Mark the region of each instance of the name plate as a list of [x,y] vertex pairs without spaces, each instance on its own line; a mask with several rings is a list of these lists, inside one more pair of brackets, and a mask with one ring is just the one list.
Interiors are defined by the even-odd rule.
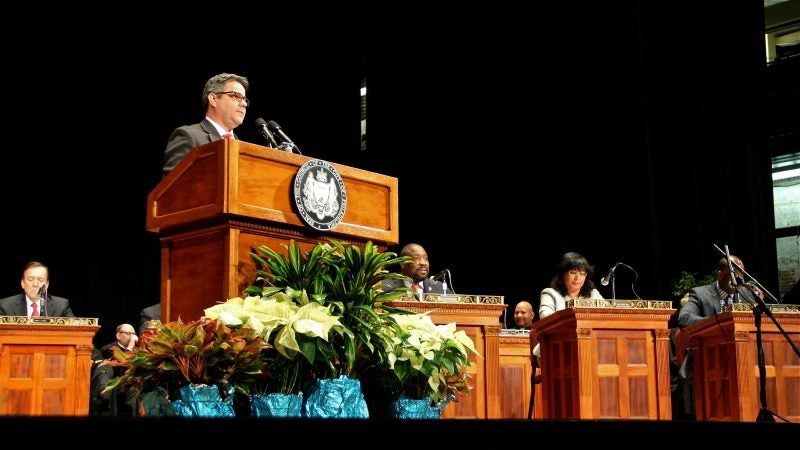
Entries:
[[[504,304],[504,296],[482,295],[447,294],[446,294],[419,294],[419,302],[436,303],[457,303],[480,304]],[[410,293],[404,297],[402,297],[398,300],[413,301],[418,300]]]
[[67,317],[40,316],[38,317],[16,316],[0,316],[0,324],[20,324],[43,325],[63,325],[86,326],[95,326],[99,325],[99,318]]
[[530,333],[530,329],[501,329],[500,332],[500,336],[520,336],[529,337]]
[[584,308],[617,308],[640,309],[672,309],[672,301],[667,301],[631,300],[624,300],[616,299],[612,300],[606,299],[583,299],[573,300],[571,299],[566,302],[566,308],[586,307]]
[[[795,313],[800,312],[800,305],[788,304],[765,304],[771,312],[786,313]],[[734,311],[747,312],[751,312],[755,306],[748,303],[737,303],[735,304],[727,305],[723,307],[722,312]]]

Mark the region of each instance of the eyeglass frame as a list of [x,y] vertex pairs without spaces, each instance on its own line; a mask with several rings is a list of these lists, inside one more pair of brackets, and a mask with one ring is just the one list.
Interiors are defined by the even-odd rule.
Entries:
[[215,92],[212,94],[219,96],[223,94],[224,94],[228,95],[232,97],[239,103],[245,102],[248,106],[251,104],[251,100],[247,97],[238,92],[234,91],[224,91],[220,92]]

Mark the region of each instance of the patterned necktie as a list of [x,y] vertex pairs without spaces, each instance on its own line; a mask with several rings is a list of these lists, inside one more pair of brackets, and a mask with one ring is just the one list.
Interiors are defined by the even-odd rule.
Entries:
[[415,293],[419,293],[420,289],[420,287],[419,283],[416,283],[416,282],[412,284],[412,288],[414,292]]
[[36,302],[32,302],[31,307],[32,305],[32,311],[31,315],[32,317],[36,317],[39,316],[38,305]]

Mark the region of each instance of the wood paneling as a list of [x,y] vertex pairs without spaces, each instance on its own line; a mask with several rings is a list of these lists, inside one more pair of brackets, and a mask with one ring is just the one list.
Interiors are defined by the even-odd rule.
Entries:
[[[728,311],[705,319],[681,330],[684,335],[688,335],[694,356],[694,376],[696,415],[697,420],[755,422],[762,408],[761,399],[761,381],[758,361],[756,324],[753,311]],[[764,316],[761,323],[765,368],[766,407],[770,411],[791,422],[800,423],[800,359],[794,351],[789,340],[768,317]],[[773,316],[795,346],[800,346],[800,312],[772,312]]]
[[[0,415],[18,415],[89,416],[89,385],[91,361],[92,341],[99,326],[80,324],[81,319],[76,319],[77,325],[18,323],[0,323]],[[82,319],[95,323],[97,319]],[[56,317],[45,320],[58,320]],[[24,321],[28,318],[17,318]]]
[[624,308],[592,308],[576,307],[563,310],[533,324],[540,337],[542,366],[543,416],[550,419],[629,419],[662,420],[671,419],[671,407],[669,373],[669,341],[668,320],[674,309]]

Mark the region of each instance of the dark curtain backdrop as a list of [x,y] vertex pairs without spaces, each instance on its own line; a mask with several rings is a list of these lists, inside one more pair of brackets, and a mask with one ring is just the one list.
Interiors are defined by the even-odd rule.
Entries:
[[[683,270],[708,274],[719,260],[712,244],[729,245],[758,279],[777,292],[770,167],[763,122],[763,5],[759,2],[627,2],[610,5],[522,5],[498,2],[469,10],[460,3],[434,9],[428,4],[270,7],[265,11],[230,9],[209,12],[201,21],[131,10],[127,16],[92,22],[85,34],[75,32],[81,21],[34,28],[42,44],[28,44],[6,30],[8,118],[2,187],[7,211],[5,256],[0,263],[0,295],[18,294],[22,265],[35,258],[51,268],[51,294],[69,297],[76,315],[101,318],[97,344],[113,340],[113,327],[121,322],[137,323],[140,308],[159,301],[159,239],[144,230],[146,195],[160,180],[161,154],[172,128],[201,120],[202,85],[212,75],[226,70],[250,77],[252,105],[237,134],[246,141],[262,144],[254,119],[276,120],[306,155],[399,177],[401,243],[417,241],[428,249],[433,271],[450,269],[457,293],[504,295],[509,306],[522,299],[537,300],[562,252],[579,251],[595,265],[595,283],[617,260],[634,267],[639,276],[633,286],[642,299],[672,299],[671,283]],[[368,77],[368,149],[359,150],[360,80]],[[616,279],[617,298],[632,298],[633,273],[621,268]],[[610,285],[599,290],[611,298]]]

